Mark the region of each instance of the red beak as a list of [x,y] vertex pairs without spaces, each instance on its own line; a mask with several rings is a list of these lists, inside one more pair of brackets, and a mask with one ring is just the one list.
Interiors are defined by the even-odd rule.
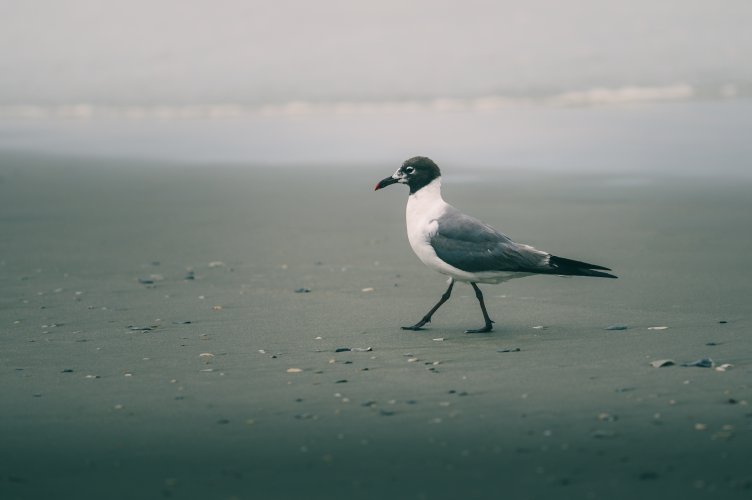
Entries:
[[374,190],[378,190],[398,182],[398,180],[390,176],[382,180],[377,183]]

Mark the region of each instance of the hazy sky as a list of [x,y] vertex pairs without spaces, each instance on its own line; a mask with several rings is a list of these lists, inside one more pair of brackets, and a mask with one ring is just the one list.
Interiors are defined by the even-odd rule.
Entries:
[[663,85],[677,83],[752,82],[752,0],[630,0],[434,1],[376,0],[372,1],[316,0],[0,0],[0,104],[29,103],[200,103],[233,102],[254,103],[325,99],[374,100],[447,96],[456,97],[625,85]]

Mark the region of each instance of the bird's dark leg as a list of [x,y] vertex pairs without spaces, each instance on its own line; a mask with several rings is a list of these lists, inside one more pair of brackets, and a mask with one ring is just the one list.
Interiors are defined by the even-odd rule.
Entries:
[[487,312],[484,301],[482,293],[478,286],[474,282],[470,282],[471,285],[475,291],[476,298],[478,299],[483,315],[485,321],[485,325],[483,328],[466,330],[465,333],[484,333],[492,331],[492,326],[493,322],[490,318]]
[[443,304],[450,298],[452,289],[454,284],[454,279],[451,279],[449,286],[439,301],[419,322],[414,325],[406,327],[402,327],[402,329],[407,330],[415,330],[413,331],[421,330],[424,325],[430,322],[432,316],[439,308]]

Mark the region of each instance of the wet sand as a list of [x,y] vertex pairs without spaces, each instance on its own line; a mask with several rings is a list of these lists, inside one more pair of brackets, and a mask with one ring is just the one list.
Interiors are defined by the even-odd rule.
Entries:
[[[616,176],[551,176],[520,172],[447,172],[444,194],[448,201],[522,241],[559,255],[610,266],[621,279],[535,277],[483,288],[496,331],[488,334],[464,335],[463,329],[482,325],[482,318],[471,289],[461,284],[425,332],[404,332],[398,327],[416,322],[445,290],[445,280],[421,265],[408,246],[402,217],[407,194],[399,185],[374,194],[371,187],[397,165],[317,170],[229,166],[158,165],[120,161],[3,154],[0,160],[0,383],[0,497],[5,498],[328,498],[706,498],[749,498],[752,488],[751,346],[749,304],[752,288],[749,180]],[[679,366],[703,358],[714,360],[711,368]],[[668,358],[677,365],[655,369],[649,362]]]

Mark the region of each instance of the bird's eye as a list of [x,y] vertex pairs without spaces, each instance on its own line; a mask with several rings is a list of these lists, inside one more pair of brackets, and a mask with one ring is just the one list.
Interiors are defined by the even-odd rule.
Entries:
[[416,170],[412,167],[410,166],[405,168],[405,172],[408,174],[411,174]]

